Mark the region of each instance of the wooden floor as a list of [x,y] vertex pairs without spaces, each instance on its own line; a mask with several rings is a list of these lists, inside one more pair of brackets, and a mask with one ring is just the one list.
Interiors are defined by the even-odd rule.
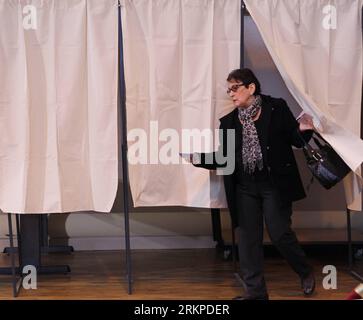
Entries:
[[[18,299],[159,299],[215,299],[228,300],[243,292],[238,282],[234,276],[233,263],[223,258],[223,253],[213,249],[195,249],[193,250],[135,250],[132,255],[133,273],[133,295],[127,295],[127,284],[125,280],[125,265],[124,252],[112,251],[75,252],[69,255],[61,254],[50,254],[43,257],[43,265],[68,264],[72,270],[70,275],[38,275],[38,288],[34,290],[22,290]],[[316,270],[317,286],[316,294],[308,299],[343,299],[359,282],[347,273],[345,253],[334,252],[334,248],[325,254],[325,250],[307,252]],[[285,262],[276,254],[272,250],[272,254],[267,252],[265,260],[266,279],[271,299],[307,299],[301,293],[298,278]],[[323,265],[336,265],[338,272],[338,290],[325,290],[322,285],[322,280],[325,275],[322,271]],[[0,300],[12,299],[11,276],[0,275]],[[0,266],[10,266],[10,258],[4,254],[0,254]]]

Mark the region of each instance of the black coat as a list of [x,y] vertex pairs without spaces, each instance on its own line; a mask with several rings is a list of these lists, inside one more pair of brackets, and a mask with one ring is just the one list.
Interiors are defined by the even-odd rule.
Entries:
[[[260,143],[264,159],[267,165],[268,171],[272,181],[279,190],[282,198],[286,201],[295,201],[304,198],[306,195],[301,180],[292,148],[294,146],[299,148],[303,145],[298,133],[298,123],[284,100],[275,98],[269,96],[261,95],[262,101],[262,108],[260,118],[262,131],[260,135]],[[219,152],[223,152],[223,156],[227,158],[227,140],[226,129],[234,129],[235,137],[235,156],[242,153],[237,152],[242,149],[242,126],[238,118],[238,110],[237,108],[220,119],[220,132],[223,133],[223,148],[220,147],[218,151],[208,155],[204,153],[200,154],[200,163],[194,166],[205,168],[211,170],[215,170],[220,167],[226,167],[226,164],[218,164],[216,160]],[[237,215],[235,193],[237,179],[235,169],[232,174],[224,175],[224,183],[228,206],[231,216],[233,225],[237,227]],[[303,138],[307,141],[311,138],[311,132],[307,131],[302,134]],[[213,161],[206,163],[206,159],[211,159],[212,157]]]

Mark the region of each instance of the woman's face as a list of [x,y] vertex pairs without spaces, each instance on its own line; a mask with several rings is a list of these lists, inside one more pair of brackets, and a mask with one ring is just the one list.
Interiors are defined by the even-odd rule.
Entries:
[[239,81],[232,79],[232,80],[228,82],[228,87],[227,92],[232,99],[235,106],[238,107],[246,108],[251,105],[254,99],[255,86],[254,82],[247,87],[245,87],[241,81]]

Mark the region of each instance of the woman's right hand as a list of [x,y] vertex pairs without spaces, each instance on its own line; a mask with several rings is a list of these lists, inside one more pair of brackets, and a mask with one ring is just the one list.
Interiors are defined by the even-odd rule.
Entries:
[[299,117],[298,121],[299,123],[299,129],[301,132],[309,130],[315,130],[313,122],[313,118],[311,115],[304,113]]

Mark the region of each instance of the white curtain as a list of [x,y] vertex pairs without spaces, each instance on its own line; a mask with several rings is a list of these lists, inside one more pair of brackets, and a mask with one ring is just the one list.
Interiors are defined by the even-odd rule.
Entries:
[[115,198],[118,180],[117,163],[117,109],[118,27],[117,0],[0,0],[0,207],[3,212],[26,213],[43,213],[79,211],[83,210],[110,211]]
[[[175,135],[174,142],[182,138],[182,130],[189,129],[201,130],[218,128],[220,117],[233,108],[225,92],[227,72],[239,67],[240,45],[240,0],[220,0],[216,1],[204,0],[123,0],[122,5],[122,22],[124,42],[124,56],[129,140],[130,182],[134,206],[146,206],[179,205],[201,207],[226,207],[224,190],[221,177],[212,172],[196,168],[189,164],[176,164],[180,159],[177,152],[192,152],[211,151],[217,146],[218,139],[203,146],[193,148],[180,142],[180,148],[170,150],[170,162],[161,163],[160,158],[166,145],[172,142],[172,131]],[[143,163],[137,163],[137,150],[141,139],[148,146],[147,157]],[[138,128],[146,134],[132,134]],[[164,130],[169,129],[169,136]]]
[[[363,160],[363,142],[360,138],[361,114],[362,76],[362,19],[361,12],[363,0],[245,0],[247,8],[256,24],[269,51],[290,92],[304,110],[314,116],[315,124],[325,138],[342,157],[354,172],[360,175],[360,167]],[[362,189],[361,180],[357,175],[351,174],[344,180],[348,207],[353,210],[362,210],[361,202],[361,193]]]

